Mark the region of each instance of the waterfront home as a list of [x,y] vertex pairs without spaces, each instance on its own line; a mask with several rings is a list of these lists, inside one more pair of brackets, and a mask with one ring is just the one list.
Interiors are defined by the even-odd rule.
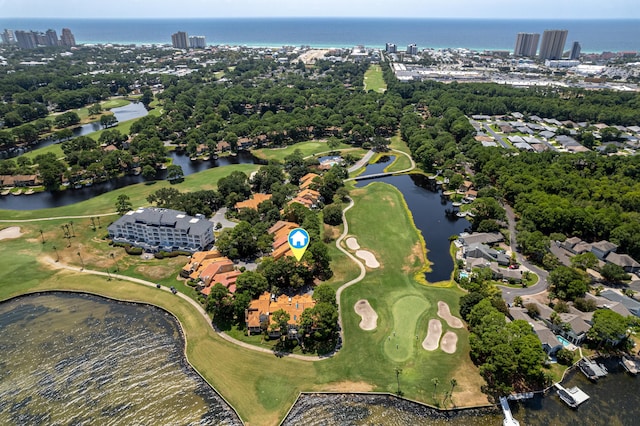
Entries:
[[[307,309],[315,307],[316,302],[312,298],[310,294],[297,295],[293,296],[281,295],[278,297],[265,291],[257,300],[252,300],[249,306],[245,311],[245,321],[247,329],[249,335],[262,333],[263,331],[268,330],[269,337],[276,338],[285,335],[291,338],[296,337],[303,312]],[[275,329],[271,325],[273,324],[271,316],[274,312],[279,310],[283,310],[289,314],[289,320],[287,326],[287,330]]]
[[263,202],[271,199],[272,195],[273,194],[256,193],[252,195],[252,198],[237,203],[233,206],[236,210],[247,209],[257,210],[259,205]]
[[618,246],[615,244],[605,240],[604,240],[591,244],[591,252],[596,255],[597,259],[604,260],[611,252],[615,252],[617,250]]
[[500,233],[496,232],[494,233],[461,233],[458,238],[458,240],[462,246],[468,246],[473,244],[478,243],[489,245],[495,244],[504,241],[504,236]]
[[507,266],[510,262],[510,258],[503,252],[495,250],[484,244],[480,243],[475,243],[467,246],[463,248],[463,256],[466,258],[480,258],[488,260],[492,262],[496,262],[500,265]]
[[610,289],[606,289],[600,293],[601,297],[613,302],[618,302],[625,306],[630,313],[636,316],[640,317],[640,303],[634,299],[628,297],[614,290]]

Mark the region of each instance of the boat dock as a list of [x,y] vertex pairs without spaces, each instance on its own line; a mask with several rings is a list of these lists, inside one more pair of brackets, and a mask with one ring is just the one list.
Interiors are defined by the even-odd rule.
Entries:
[[517,420],[513,418],[508,401],[506,397],[500,397],[500,402],[504,415],[503,426],[518,426],[520,425],[518,421]]
[[578,388],[577,386],[569,389],[564,388],[563,386],[558,383],[555,386],[557,390],[557,393],[561,400],[571,407],[576,408],[581,404],[586,401],[590,398],[587,394]]
[[585,376],[591,380],[596,381],[600,378],[607,376],[608,372],[604,365],[595,362],[587,358],[583,358],[578,362],[578,366]]

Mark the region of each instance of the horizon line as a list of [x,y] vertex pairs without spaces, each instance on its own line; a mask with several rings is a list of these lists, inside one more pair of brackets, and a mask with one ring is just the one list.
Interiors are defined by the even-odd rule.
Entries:
[[42,19],[79,20],[168,20],[185,19],[189,20],[230,19],[368,19],[391,20],[455,20],[478,21],[615,21],[622,20],[631,21],[640,20],[640,17],[604,17],[606,18],[596,17],[561,18],[553,17],[545,18],[541,17],[529,18],[489,17],[476,18],[474,17],[427,17],[391,16],[229,16],[207,17],[181,16],[171,17],[106,17],[102,16],[82,17],[62,17],[40,16],[33,17],[17,16],[6,16],[0,18],[0,20],[15,19]]

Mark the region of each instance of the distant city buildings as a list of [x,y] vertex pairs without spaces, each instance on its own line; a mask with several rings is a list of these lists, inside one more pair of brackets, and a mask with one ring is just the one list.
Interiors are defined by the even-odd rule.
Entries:
[[393,53],[393,54],[397,53],[397,48],[396,44],[387,42],[385,46],[385,52],[390,54]]
[[578,60],[580,56],[581,50],[581,46],[579,42],[575,41],[572,46],[572,47],[569,58],[571,60]]
[[514,52],[514,56],[525,57],[535,57],[537,52],[540,34],[536,33],[518,33],[515,47]]
[[189,39],[189,47],[193,49],[201,48],[205,48],[206,46],[206,40],[204,36],[190,36]]
[[36,31],[31,31],[17,30],[14,32],[6,28],[2,34],[2,44],[17,44],[20,49],[33,49],[37,47],[48,46],[62,46],[71,47],[76,45],[75,38],[70,29],[64,28],[62,31],[62,35],[59,39],[57,33],[54,29],[49,29],[44,33]]
[[171,39],[172,37],[172,44],[174,48],[181,49],[188,49],[189,45],[188,44],[188,36],[186,32],[180,31],[179,32],[172,34]]
[[417,45],[415,44],[410,44],[407,46],[406,53],[406,54],[413,55],[417,55],[418,51]]
[[558,60],[562,58],[568,33],[568,30],[545,30],[543,34],[539,54],[540,60]]

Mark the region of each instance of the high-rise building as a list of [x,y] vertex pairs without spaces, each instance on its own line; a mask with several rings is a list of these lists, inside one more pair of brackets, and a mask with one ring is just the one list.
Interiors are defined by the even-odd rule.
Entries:
[[417,55],[418,50],[416,44],[410,44],[407,46],[406,53],[406,54],[413,55]]
[[397,53],[397,48],[396,44],[392,43],[386,43],[385,49],[386,53]]
[[75,38],[70,29],[66,28],[63,28],[60,40],[60,45],[70,47],[75,46],[76,44]]
[[56,31],[51,29],[48,29],[45,34],[44,41],[46,46],[58,46],[59,44],[59,40]]
[[518,33],[514,52],[514,56],[531,57],[535,57],[537,52],[540,34],[536,33]]
[[37,47],[37,34],[31,31],[27,32],[28,31],[16,30],[15,35],[17,42],[19,48],[24,49],[33,49]]
[[189,47],[192,48],[205,48],[206,46],[206,40],[204,36],[190,36],[189,39]]
[[570,54],[570,60],[578,60],[580,56],[581,50],[581,46],[579,42],[575,41],[572,46],[572,48]]
[[545,30],[543,34],[540,49],[539,56],[541,60],[551,59],[552,60],[561,59],[569,30]]
[[188,36],[186,32],[179,31],[179,32],[172,34],[172,44],[174,48],[181,49],[188,49],[189,45],[188,44]]
[[15,35],[14,37],[14,32],[11,30],[5,29],[3,33],[1,35],[3,45],[4,44],[15,44],[16,42]]

